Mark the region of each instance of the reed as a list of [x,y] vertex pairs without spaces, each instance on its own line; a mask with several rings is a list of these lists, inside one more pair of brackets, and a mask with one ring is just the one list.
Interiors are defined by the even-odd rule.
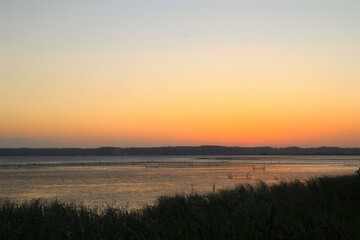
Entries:
[[173,196],[161,196],[153,206],[148,205],[139,210],[119,209],[108,206],[104,208],[88,208],[76,203],[50,202],[39,200],[22,203],[4,200],[0,204],[0,239],[130,239],[360,239],[360,178],[356,175],[349,176],[327,177],[316,178],[305,181],[281,181],[277,184],[271,186],[259,181],[256,186],[250,185],[239,185],[233,189],[214,190],[212,193],[201,195],[194,192],[188,195],[180,194]]

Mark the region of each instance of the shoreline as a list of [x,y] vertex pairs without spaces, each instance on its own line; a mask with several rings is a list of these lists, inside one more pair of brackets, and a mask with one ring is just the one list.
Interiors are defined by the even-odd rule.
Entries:
[[103,209],[87,207],[80,205],[56,201],[45,203],[38,200],[22,203],[7,201],[0,201],[0,235],[8,239],[111,239],[117,238],[134,239],[264,239],[291,239],[295,236],[299,239],[317,238],[334,239],[358,239],[360,234],[360,174],[358,170],[356,174],[332,177],[318,177],[303,181],[296,180],[280,182],[270,186],[260,181],[255,187],[248,184],[235,186],[235,188],[219,190],[206,194],[179,194],[172,196],[160,196],[154,206],[146,205],[138,210],[131,210],[124,208],[115,208],[108,206]]

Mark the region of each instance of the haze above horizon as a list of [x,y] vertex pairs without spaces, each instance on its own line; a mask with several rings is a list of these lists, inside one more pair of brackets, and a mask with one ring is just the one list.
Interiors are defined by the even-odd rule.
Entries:
[[239,0],[210,1],[190,0],[146,0],[124,1],[105,0],[55,1],[33,0],[0,1],[0,147],[66,147],[204,145],[247,146],[323,146],[360,147],[360,2],[356,0],[293,0]]

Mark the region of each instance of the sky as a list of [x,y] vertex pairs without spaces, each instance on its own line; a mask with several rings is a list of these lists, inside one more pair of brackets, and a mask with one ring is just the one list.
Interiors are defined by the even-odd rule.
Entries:
[[360,147],[360,1],[356,0],[187,0],[31,0],[0,0],[0,147],[66,147],[216,145],[239,146],[327,146]]

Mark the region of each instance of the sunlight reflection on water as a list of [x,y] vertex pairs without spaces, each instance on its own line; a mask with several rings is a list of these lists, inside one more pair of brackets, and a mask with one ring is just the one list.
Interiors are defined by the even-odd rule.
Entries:
[[64,201],[75,201],[91,206],[95,205],[104,206],[108,204],[120,207],[127,206],[131,208],[139,207],[144,204],[152,204],[158,196],[180,193],[189,193],[193,191],[201,193],[213,191],[213,186],[217,189],[230,188],[238,184],[255,184],[260,180],[272,184],[281,180],[304,179],[316,176],[330,175],[353,174],[360,165],[360,157],[350,156],[287,156],[271,157],[267,156],[215,157],[173,156],[160,156],[158,157],[32,157],[0,157],[0,199],[9,199],[21,201],[39,198],[47,200],[58,199]]

